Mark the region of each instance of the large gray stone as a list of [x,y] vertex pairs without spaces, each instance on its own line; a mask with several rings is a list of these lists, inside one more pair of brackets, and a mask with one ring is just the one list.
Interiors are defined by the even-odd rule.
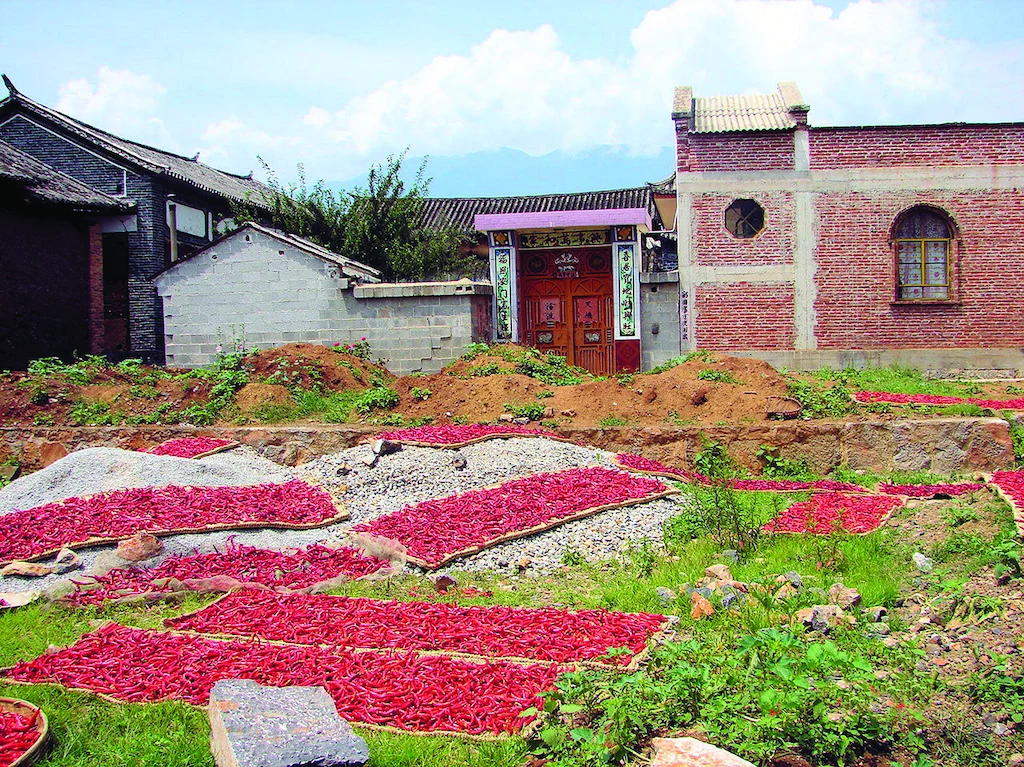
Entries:
[[208,709],[211,728],[211,748],[217,767],[363,767],[369,759],[368,746],[339,715],[332,699],[323,687],[265,687],[252,680],[220,680],[212,688]]

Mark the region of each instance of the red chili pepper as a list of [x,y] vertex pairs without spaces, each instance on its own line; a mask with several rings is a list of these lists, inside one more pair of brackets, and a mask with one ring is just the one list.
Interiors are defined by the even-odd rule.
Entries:
[[186,437],[171,439],[145,451],[150,454],[186,458],[192,458],[226,446],[233,443],[233,440],[204,437]]
[[0,711],[0,767],[8,767],[13,764],[36,743],[40,734],[36,728],[37,712],[27,716],[14,712]]

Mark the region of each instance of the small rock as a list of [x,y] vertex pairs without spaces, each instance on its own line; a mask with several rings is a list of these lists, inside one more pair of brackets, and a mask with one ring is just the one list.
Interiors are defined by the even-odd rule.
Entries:
[[740,591],[736,590],[733,586],[728,586],[721,589],[722,598],[721,605],[727,609],[731,608],[734,605],[741,605],[746,598],[746,595]]
[[560,411],[560,415],[569,418],[573,418],[577,416],[577,412],[573,409],[565,409]]
[[729,549],[722,552],[722,557],[728,560],[734,564],[739,563],[739,553],[737,550]]
[[54,573],[54,569],[47,565],[39,563],[16,560],[11,562],[0,570],[0,576],[43,577]]
[[553,407],[545,407],[543,414],[544,418],[553,418],[555,414]]
[[120,542],[117,546],[115,552],[118,557],[129,562],[141,562],[159,554],[164,548],[163,543],[157,538],[148,532],[140,531],[130,538]]
[[881,622],[887,615],[887,609],[883,606],[874,606],[863,609],[862,613],[870,623],[875,623]]
[[0,592],[0,607],[12,608],[26,605],[38,598],[42,592],[38,590],[27,590],[29,591],[9,592]]
[[733,577],[729,568],[729,567],[723,564],[718,564],[707,567],[705,570],[705,577],[721,581],[732,581]]
[[650,387],[643,395],[643,402],[648,405],[653,403],[657,399],[658,393],[656,387]]
[[78,586],[70,580],[60,580],[49,584],[43,590],[43,594],[47,599],[54,600],[61,599],[70,595],[80,588],[86,589]]
[[524,556],[519,559],[516,564],[518,570],[522,571],[527,569],[530,565],[532,561],[529,557]]
[[994,735],[999,736],[1004,736],[1010,732],[1010,728],[1006,725],[1002,723],[997,723],[992,729]]
[[455,578],[448,575],[440,575],[433,579],[432,584],[436,592],[440,594],[444,594],[448,592],[449,589],[457,586],[458,584]]
[[54,573],[62,574],[79,569],[83,566],[82,560],[73,550],[65,548],[61,550],[57,556],[53,566]]
[[452,463],[453,467],[457,470],[462,470],[466,468],[468,462],[464,454],[458,452],[453,456]]
[[694,620],[699,620],[705,617],[713,615],[715,611],[713,606],[709,600],[699,593],[693,592],[691,595],[691,601],[692,605],[691,616]]
[[702,386],[693,392],[690,399],[692,405],[699,406],[707,402],[708,395],[711,390],[710,387]]
[[529,424],[532,420],[528,417],[522,416],[513,418],[512,423],[519,425],[525,425]]
[[657,587],[656,591],[660,601],[663,606],[667,606],[677,598],[676,593],[667,587]]
[[392,454],[402,449],[401,443],[381,438],[377,438],[372,441],[371,448],[374,455],[381,456]]
[[784,601],[797,595],[798,591],[794,585],[788,582],[786,582],[779,588],[774,597],[778,601]]
[[884,622],[874,622],[867,625],[866,629],[867,633],[877,636],[887,636],[891,633],[891,629],[888,623]]
[[922,553],[918,552],[912,555],[913,562],[918,571],[925,573],[932,573],[934,566],[934,561]]
[[1007,763],[1008,767],[1024,767],[1024,754],[1020,753],[1013,753],[1008,759]]
[[861,594],[856,589],[845,587],[844,583],[836,583],[829,589],[829,597],[832,602],[845,610],[855,607],[861,603],[862,599]]
[[755,767],[753,764],[725,750],[691,737],[682,738],[653,738],[654,755],[649,767]]
[[803,580],[799,573],[793,570],[784,572],[781,577],[798,589],[803,588]]
[[503,413],[499,415],[497,420],[500,422],[505,422],[510,423],[514,421],[514,416],[508,413]]
[[827,633],[832,628],[840,625],[844,622],[848,622],[849,618],[839,606],[831,605],[817,605],[797,611],[795,618],[809,628],[820,633]]

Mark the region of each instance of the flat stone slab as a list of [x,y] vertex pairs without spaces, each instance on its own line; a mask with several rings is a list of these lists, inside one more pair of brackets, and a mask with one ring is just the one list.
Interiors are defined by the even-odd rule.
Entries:
[[753,764],[725,750],[693,738],[686,737],[682,738],[653,738],[654,754],[650,767],[756,767]]
[[334,702],[323,687],[297,686],[282,688],[263,686],[251,680],[220,680],[211,691],[208,712],[211,728],[211,748],[217,767],[363,767],[369,759],[369,747],[339,715]]

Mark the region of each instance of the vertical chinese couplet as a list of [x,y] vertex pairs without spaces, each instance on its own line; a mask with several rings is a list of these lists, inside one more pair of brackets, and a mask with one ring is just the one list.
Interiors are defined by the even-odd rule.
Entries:
[[636,336],[636,278],[635,243],[616,244],[616,272],[618,300],[618,326],[619,336],[625,338],[631,338]]
[[512,283],[514,278],[512,264],[512,249],[508,247],[492,248],[494,263],[494,281],[496,341],[513,341],[512,314],[513,310],[512,299]]

